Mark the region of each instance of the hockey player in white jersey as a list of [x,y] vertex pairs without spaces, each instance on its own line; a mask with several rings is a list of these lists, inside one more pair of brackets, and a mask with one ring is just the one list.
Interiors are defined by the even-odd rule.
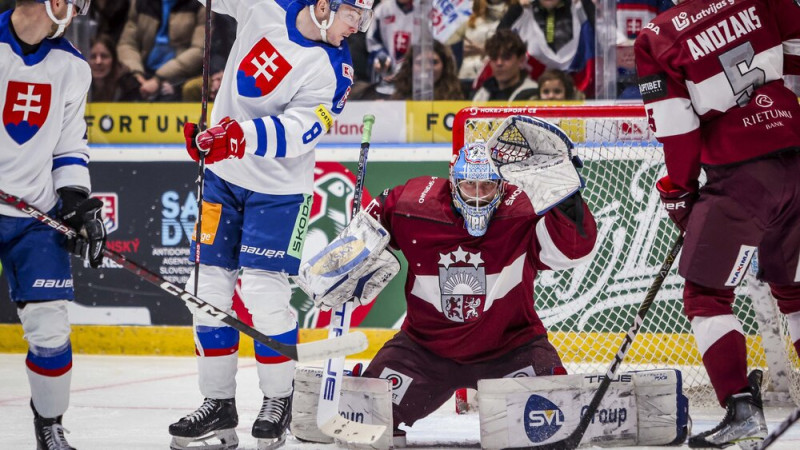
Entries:
[[[188,152],[195,161],[204,155],[206,165],[202,216],[198,297],[232,314],[232,295],[241,268],[241,297],[252,316],[255,329],[282,342],[296,344],[298,327],[290,305],[291,293],[288,276],[297,274],[313,196],[314,147],[343,108],[353,80],[353,68],[345,38],[353,33],[366,31],[372,18],[372,0],[213,0],[211,10],[234,17],[238,23],[237,36],[226,65],[209,123],[217,124],[204,132],[191,122],[184,129]],[[200,390],[205,399],[201,407],[169,427],[174,450],[211,444],[215,448],[234,448],[238,445],[235,388],[239,332],[201,313],[193,317]],[[295,362],[256,342],[255,347],[258,374],[263,397],[262,408],[251,430],[261,449],[282,445],[290,417]],[[193,291],[195,273],[186,284]],[[192,242],[192,261],[195,257],[195,246]]]
[[72,449],[63,435],[62,416],[68,409],[72,359],[67,303],[75,298],[68,249],[86,258],[92,268],[102,264],[102,250],[105,239],[105,227],[99,217],[102,202],[90,198],[89,158],[84,117],[85,102],[91,79],[90,67],[79,52],[62,36],[76,14],[87,14],[90,0],[16,0],[15,9],[0,14],[0,100],[3,113],[0,134],[0,189],[60,218],[88,238],[83,242],[69,241],[57,231],[8,205],[0,205],[0,260],[10,287],[10,298],[16,303],[28,348],[26,360],[38,450]]

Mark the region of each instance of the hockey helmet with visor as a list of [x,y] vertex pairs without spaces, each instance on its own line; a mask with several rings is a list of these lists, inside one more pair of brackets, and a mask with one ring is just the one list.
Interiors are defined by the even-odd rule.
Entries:
[[[375,0],[330,0],[331,11],[340,17],[340,19],[348,25],[358,29],[361,32],[366,32],[371,24],[373,16],[372,6]],[[340,10],[341,5],[348,5],[356,9],[344,9]]]
[[476,237],[484,235],[488,227],[490,219],[498,207],[505,191],[505,182],[493,168],[489,162],[484,143],[476,142],[465,145],[459,152],[455,162],[452,166],[450,172],[450,181],[454,207],[463,217],[469,234]]
[[56,31],[47,38],[53,39],[62,36],[66,29],[67,25],[75,14],[80,15],[87,15],[91,4],[91,0],[66,0],[67,6],[67,11],[64,17],[60,19],[55,16],[50,0],[36,0],[40,3],[44,3],[49,18],[57,27]]

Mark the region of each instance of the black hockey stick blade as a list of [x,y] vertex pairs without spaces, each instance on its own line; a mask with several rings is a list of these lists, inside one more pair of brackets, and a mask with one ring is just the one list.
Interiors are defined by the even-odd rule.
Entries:
[[[247,335],[279,353],[293,360],[301,362],[314,361],[361,352],[368,347],[366,336],[360,332],[349,333],[337,338],[293,345],[280,342],[273,338],[262,333],[178,286],[166,280],[137,263],[114,251],[104,248],[103,254],[140,278],[156,286],[175,297]],[[17,197],[0,190],[0,200],[16,208],[70,238],[83,239],[75,230],[58,220],[51,217]]]
[[778,425],[779,426],[775,429],[765,438],[760,447],[760,450],[766,449],[771,445],[793,425],[800,417],[800,408],[797,408],[782,422]]
[[581,417],[577,427],[571,434],[562,440],[535,446],[517,447],[532,450],[572,450],[578,447],[595,415],[608,389],[610,384],[643,323],[644,319],[678,255],[683,244],[684,237],[681,233],[674,243],[647,292],[644,300],[640,305],[634,320],[611,364],[586,409]]

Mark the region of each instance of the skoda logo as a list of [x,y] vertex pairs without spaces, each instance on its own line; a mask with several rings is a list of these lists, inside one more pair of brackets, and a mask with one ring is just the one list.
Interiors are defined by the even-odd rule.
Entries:
[[755,101],[757,105],[763,108],[767,108],[772,106],[773,104],[773,100],[768,96],[764,94],[759,94],[758,96],[757,94]]

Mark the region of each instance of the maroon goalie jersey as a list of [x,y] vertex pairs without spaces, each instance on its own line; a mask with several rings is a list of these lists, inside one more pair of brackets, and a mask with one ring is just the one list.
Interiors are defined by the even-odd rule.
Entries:
[[380,221],[392,235],[391,246],[402,251],[408,262],[408,274],[405,287],[407,314],[402,328],[412,340],[436,354],[460,363],[471,363],[495,358],[547,333],[534,308],[534,281],[539,270],[571,268],[590,258],[596,238],[596,223],[584,204],[580,230],[572,220],[556,208],[542,216],[536,216],[526,195],[514,186],[509,187],[484,236],[475,237],[468,234],[463,219],[453,208],[448,180],[434,177],[420,177],[385,192],[366,209]]
[[652,129],[659,141],[663,143],[667,167],[673,183],[687,191],[696,191],[701,165],[725,165],[749,160],[790,147],[800,146],[800,108],[795,94],[785,86],[781,76],[785,74],[800,74],[800,0],[723,0],[719,1],[689,0],[660,14],[638,35],[635,44],[635,56],[640,88]]

